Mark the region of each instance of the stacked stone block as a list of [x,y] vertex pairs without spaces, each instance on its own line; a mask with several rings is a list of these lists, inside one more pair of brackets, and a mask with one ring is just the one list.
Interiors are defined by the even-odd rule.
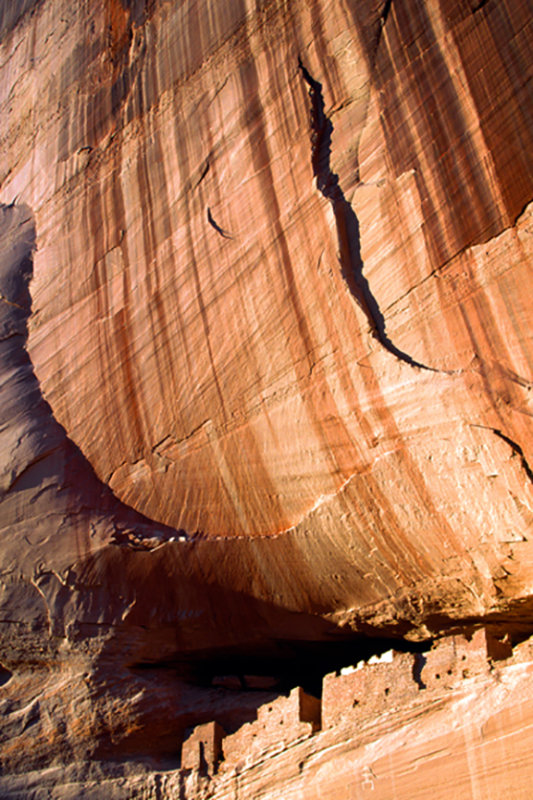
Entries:
[[288,697],[283,696],[259,708],[256,721],[244,725],[235,733],[225,738],[223,744],[224,759],[229,762],[237,763],[256,758],[262,753],[274,747],[287,745],[291,742],[312,735],[320,726],[320,701],[298,687],[293,689]]
[[429,652],[425,654],[425,662],[420,673],[421,680],[426,689],[446,689],[452,687],[462,680],[487,672],[489,668],[488,659],[489,648],[493,641],[484,629],[479,629],[469,638],[463,635],[450,636],[438,641]]
[[182,745],[182,768],[213,775],[222,754],[225,767],[231,768],[253,763],[266,753],[281,749],[298,740],[310,736],[318,730],[346,723],[364,723],[378,715],[412,701],[420,691],[437,691],[451,688],[466,679],[487,673],[495,661],[512,658],[517,663],[530,657],[533,647],[532,640],[518,647],[514,656],[508,642],[496,638],[483,628],[469,636],[455,635],[437,641],[429,652],[416,654],[390,651],[382,656],[324,676],[322,701],[307,694],[299,687],[293,689],[288,697],[282,696],[259,708],[256,721],[244,725],[227,737],[216,721],[198,726]]
[[193,770],[203,774],[211,775],[215,773],[222,753],[222,741],[225,735],[224,729],[216,722],[209,722],[195,727],[193,731],[183,743],[181,765],[183,769]]
[[326,675],[323,682],[322,709],[322,725],[324,729],[339,724],[342,720],[350,719],[356,722],[371,717],[408,700],[418,693],[419,688],[414,678],[415,656],[411,654],[391,652],[389,658],[377,663],[368,663],[359,667],[346,669]]

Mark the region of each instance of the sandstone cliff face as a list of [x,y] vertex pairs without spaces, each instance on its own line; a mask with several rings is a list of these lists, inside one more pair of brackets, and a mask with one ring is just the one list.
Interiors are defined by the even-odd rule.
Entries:
[[26,770],[55,758],[87,758],[89,754],[168,752],[183,725],[212,718],[213,705],[228,704],[227,717],[235,722],[235,701],[188,687],[166,670],[131,672],[138,663],[168,664],[231,647],[275,655],[279,642],[367,635],[426,638],[467,620],[486,619],[518,636],[532,624],[531,322],[530,273],[533,245],[533,126],[531,122],[531,6],[524,0],[455,3],[451,0],[344,2],[106,0],[102,3],[46,0],[0,4],[0,155],[2,339],[1,662],[5,669],[5,768]]

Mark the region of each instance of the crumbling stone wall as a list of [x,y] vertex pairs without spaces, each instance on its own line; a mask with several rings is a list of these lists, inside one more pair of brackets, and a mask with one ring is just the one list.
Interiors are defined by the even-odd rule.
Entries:
[[419,691],[419,687],[414,678],[415,656],[408,653],[396,653],[391,651],[390,658],[380,663],[369,664],[356,668],[349,668],[337,673],[331,673],[325,676],[323,683],[322,708],[322,727],[326,728],[336,725],[347,717],[358,720],[380,713],[389,706],[399,704],[408,700]]
[[320,701],[298,687],[293,689],[288,697],[283,696],[259,708],[256,722],[246,724],[235,733],[225,738],[223,742],[223,752],[225,761],[232,764],[253,760],[272,747],[284,746],[293,741],[312,735],[320,727]]
[[425,662],[421,670],[420,677],[426,689],[435,689],[450,688],[455,685],[461,680],[488,672],[489,668],[488,658],[490,637],[488,640],[486,631],[482,629],[475,632],[470,639],[462,635],[450,636],[438,642],[425,656]]
[[182,751],[182,768],[213,773],[222,753],[224,769],[231,769],[250,764],[274,749],[283,749],[290,743],[345,722],[363,722],[411,701],[422,691],[431,692],[449,689],[464,680],[488,673],[495,661],[505,659],[512,662],[529,659],[533,650],[533,643],[529,641],[517,647],[514,654],[509,644],[496,638],[483,628],[470,635],[453,635],[437,641],[427,653],[413,654],[393,651],[324,676],[321,701],[306,693],[299,687],[292,690],[288,697],[282,696],[258,709],[256,722],[245,724],[228,737],[216,723],[198,726],[184,743]]
[[225,735],[224,729],[216,722],[212,721],[195,727],[191,734],[183,741],[181,764],[182,768],[195,771],[204,774],[214,774],[222,752],[222,741]]

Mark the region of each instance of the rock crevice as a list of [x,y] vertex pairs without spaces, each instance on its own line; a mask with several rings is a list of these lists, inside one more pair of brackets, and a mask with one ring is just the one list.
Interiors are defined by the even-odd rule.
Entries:
[[387,351],[403,362],[417,368],[433,371],[437,370],[419,362],[395,346],[387,334],[385,320],[378,304],[363,273],[364,266],[361,255],[360,233],[359,222],[351,204],[347,201],[341,188],[338,175],[333,172],[330,165],[331,144],[333,128],[330,118],[326,115],[322,84],[313,78],[299,58],[298,67],[307,86],[311,104],[310,117],[313,171],[319,192],[331,203],[335,220],[340,265],[343,278],[358,306],[365,314],[373,335]]

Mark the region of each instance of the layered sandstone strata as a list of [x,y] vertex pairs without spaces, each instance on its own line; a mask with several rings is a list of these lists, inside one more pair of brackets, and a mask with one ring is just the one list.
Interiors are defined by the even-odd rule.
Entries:
[[229,723],[241,718],[233,700],[186,684],[185,658],[204,659],[221,650],[278,656],[285,643],[374,635],[425,638],[470,619],[484,619],[517,637],[532,626],[531,307],[529,292],[533,237],[533,127],[530,122],[532,17],[523,0],[339,2],[107,0],[103,3],[26,2],[0,3],[1,389],[1,661],[5,683],[3,768],[18,771],[78,758],[171,753],[184,726],[212,719],[215,705],[225,704]]

